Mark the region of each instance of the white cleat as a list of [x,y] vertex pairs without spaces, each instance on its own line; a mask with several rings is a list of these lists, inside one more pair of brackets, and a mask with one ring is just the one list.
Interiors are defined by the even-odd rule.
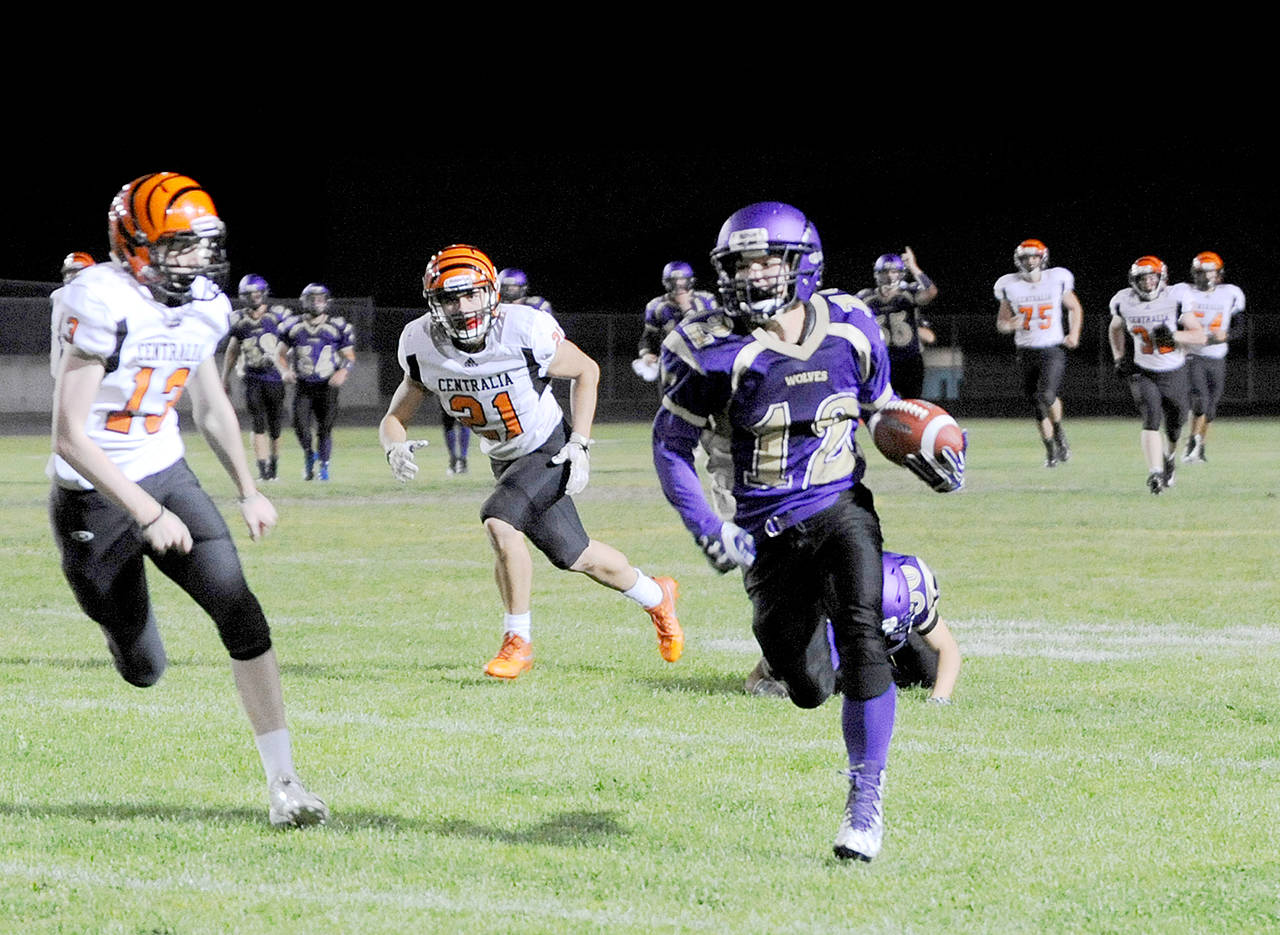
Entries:
[[884,775],[883,769],[873,776],[865,775],[856,768],[850,772],[850,790],[845,811],[838,830],[833,849],[836,856],[842,859],[856,859],[868,862],[878,855],[882,846],[884,828],[882,795]]
[[279,776],[269,784],[270,809],[269,814],[270,823],[276,827],[303,827],[326,823],[329,816],[328,808],[324,801],[307,790],[296,776]]

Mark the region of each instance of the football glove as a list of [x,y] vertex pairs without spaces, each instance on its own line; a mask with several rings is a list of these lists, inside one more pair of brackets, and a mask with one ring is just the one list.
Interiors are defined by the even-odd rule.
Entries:
[[904,465],[934,490],[941,493],[955,492],[963,487],[967,447],[967,430],[963,435],[963,444],[959,453],[948,447],[944,447],[941,454],[929,460],[917,452],[905,457]]
[[647,362],[643,357],[638,357],[632,361],[631,366],[636,375],[640,377],[647,382],[654,382],[658,379],[659,371],[659,366],[657,362]]
[[748,568],[754,563],[755,557],[754,538],[745,530],[730,522],[723,522],[718,536],[702,535],[697,538],[697,542],[712,567],[720,574],[724,574],[738,567]]
[[428,445],[428,440],[411,441],[394,443],[386,452],[387,460],[394,478],[401,483],[406,483],[414,478],[419,469],[414,457],[415,451]]
[[569,475],[565,489],[566,495],[572,496],[578,494],[587,486],[589,478],[589,450],[590,440],[575,432],[571,435],[569,440],[552,459],[551,464],[569,463]]
[[1171,351],[1176,347],[1176,343],[1173,332],[1166,323],[1162,323],[1150,331],[1150,337],[1155,346],[1161,351]]
[[1114,362],[1114,367],[1117,378],[1126,379],[1132,376],[1137,372],[1137,368],[1132,360],[1127,356],[1119,359]]

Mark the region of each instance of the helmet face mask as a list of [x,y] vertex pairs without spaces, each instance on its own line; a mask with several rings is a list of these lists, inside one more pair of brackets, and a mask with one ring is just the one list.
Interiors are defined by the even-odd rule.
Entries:
[[1194,285],[1199,291],[1209,291],[1223,282],[1223,275],[1224,265],[1220,255],[1210,251],[1205,251],[1196,255],[1192,262],[1191,272]]
[[482,348],[493,322],[499,301],[498,275],[491,260],[484,253],[473,247],[459,244],[447,247],[431,258],[423,275],[424,294],[433,321],[457,348],[474,352]]
[[666,264],[663,269],[662,278],[664,289],[667,295],[673,297],[678,294],[688,293],[693,291],[695,283],[694,271],[688,263],[681,261],[673,261]]
[[1167,280],[1167,269],[1164,263],[1158,258],[1151,255],[1141,257],[1133,263],[1129,271],[1129,281],[1131,286],[1143,301],[1149,301],[1159,295],[1164,288]]
[[498,273],[497,282],[501,302],[510,303],[517,303],[528,294],[528,279],[526,274],[521,270],[513,268],[505,268]]
[[820,286],[823,263],[821,243],[815,228],[802,213],[793,207],[779,202],[762,202],[745,207],[732,215],[722,226],[717,244],[711,253],[711,261],[716,271],[723,305],[728,315],[754,325],[762,324],[799,302],[806,302]]
[[256,309],[264,307],[270,291],[269,284],[262,276],[255,274],[249,274],[242,277],[238,285],[238,294],[242,302],[247,308]]
[[1015,266],[1023,278],[1034,279],[1049,265],[1049,254],[1047,246],[1041,240],[1029,239],[1020,243],[1014,252],[1013,260]]
[[207,192],[192,179],[175,173],[165,172],[141,177],[124,186],[112,202],[108,218],[108,232],[113,257],[127,267],[138,282],[149,288],[157,299],[172,307],[192,301],[191,289],[196,278],[202,277],[219,286],[229,267],[225,251],[226,227],[220,219]]
[[879,257],[875,262],[873,269],[875,281],[881,292],[886,294],[896,289],[898,285],[905,277],[905,263],[900,255],[894,254],[886,254]]
[[319,318],[326,314],[330,299],[330,290],[324,285],[320,283],[310,283],[305,287],[300,295],[300,302],[304,316],[311,320]]

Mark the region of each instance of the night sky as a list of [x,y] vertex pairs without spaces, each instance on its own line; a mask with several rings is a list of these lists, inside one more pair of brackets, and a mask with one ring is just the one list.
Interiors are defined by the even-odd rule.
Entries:
[[420,306],[420,275],[430,253],[451,242],[469,242],[488,252],[498,266],[520,266],[559,312],[611,311],[639,315],[646,300],[661,291],[659,270],[671,258],[692,262],[703,288],[713,285],[707,255],[726,216],[756,200],[787,200],[808,214],[821,235],[827,260],[825,283],[854,291],[870,283],[874,257],[910,245],[942,291],[934,313],[995,313],[990,287],[1011,265],[1013,246],[1028,236],[1046,241],[1054,264],[1072,269],[1087,313],[1104,314],[1107,299],[1126,284],[1127,266],[1142,253],[1163,257],[1174,281],[1185,278],[1192,255],[1209,248],[1225,256],[1228,278],[1259,298],[1275,267],[1275,220],[1280,188],[1261,147],[1218,148],[1108,139],[1065,141],[1051,152],[1028,155],[1008,140],[996,145],[940,137],[906,149],[866,144],[816,152],[629,150],[549,151],[528,147],[433,155],[351,155],[353,146],[270,146],[265,158],[229,147],[216,157],[126,158],[111,154],[54,169],[29,151],[30,169],[10,178],[56,178],[56,184],[16,184],[4,207],[6,259],[0,278],[54,280],[62,256],[79,248],[105,259],[105,214],[120,185],[143,173],[166,168],[193,176],[209,190],[228,225],[233,281],[249,271],[266,276],[276,296],[293,297],[310,281],[324,281],[338,296],[371,296],[382,306]]

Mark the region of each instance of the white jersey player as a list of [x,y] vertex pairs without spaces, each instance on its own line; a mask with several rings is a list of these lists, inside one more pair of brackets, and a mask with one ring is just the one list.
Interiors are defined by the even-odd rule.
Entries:
[[[427,395],[435,396],[445,413],[481,436],[482,451],[490,457],[496,485],[480,512],[495,558],[495,574],[504,608],[502,648],[483,670],[493,678],[514,679],[532,666],[531,627],[532,564],[525,536],[557,567],[582,573],[644,606],[656,628],[662,657],[672,663],[683,653],[684,637],[675,613],[677,583],[669,577],[651,578],[633,567],[621,552],[586,535],[571,497],[585,488],[589,478],[589,439],[595,411],[599,377],[599,366],[569,340],[548,311],[524,305],[498,303],[498,273],[487,255],[472,246],[456,244],[431,257],[422,281],[431,312],[405,326],[397,352],[404,376],[378,429],[394,477],[404,483],[417,475],[414,451],[427,443],[407,440],[407,424]],[[571,379],[572,426],[568,426],[549,385],[552,378]]]
[[[1118,374],[1128,381],[1130,392],[1142,418],[1141,444],[1148,469],[1147,487],[1155,495],[1174,485],[1174,452],[1188,406],[1188,385],[1184,364],[1187,347],[1202,345],[1205,337],[1193,313],[1182,310],[1166,285],[1167,269],[1158,257],[1147,255],[1135,260],[1129,271],[1130,288],[1117,292],[1110,301],[1109,341]],[[1125,348],[1131,342],[1131,352]]]
[[1183,462],[1206,462],[1205,445],[1210,425],[1216,417],[1216,411],[1225,387],[1225,361],[1228,349],[1228,341],[1238,329],[1240,315],[1245,311],[1245,296],[1237,286],[1223,282],[1224,266],[1221,256],[1211,251],[1203,251],[1194,257],[1191,265],[1192,283],[1178,283],[1170,289],[1181,307],[1195,315],[1205,334],[1205,346],[1188,348],[1188,374],[1191,390],[1192,425]]
[[191,389],[197,423],[239,491],[242,516],[255,540],[276,524],[276,510],[256,489],[247,466],[235,413],[223,387],[213,351],[229,326],[230,303],[211,280],[227,270],[223,250],[226,230],[205,190],[188,177],[166,172],[144,176],[123,187],[111,205],[108,224],[114,263],[89,266],[65,287],[56,304],[62,346],[54,390],[51,521],[65,576],[81,608],[100,626],[120,676],[138,688],[156,684],[168,664],[146,584],[146,558],[198,602],[213,620],[229,656],[241,700],[251,723],[268,784],[269,820],[277,826],[323,823],[329,814],[325,803],[304,789],[294,769],[277,664],[268,623],[245,579],[226,523],[185,462],[175,406],[184,389]]
[[1074,277],[1068,269],[1048,266],[1048,248],[1040,240],[1028,239],[1017,245],[1013,259],[1018,272],[1001,276],[995,283],[994,296],[999,305],[996,329],[1014,336],[1020,385],[1024,396],[1031,402],[1046,455],[1045,466],[1051,468],[1070,459],[1070,449],[1062,426],[1063,408],[1059,393],[1066,366],[1066,350],[1078,347],[1084,311],[1074,291]]

